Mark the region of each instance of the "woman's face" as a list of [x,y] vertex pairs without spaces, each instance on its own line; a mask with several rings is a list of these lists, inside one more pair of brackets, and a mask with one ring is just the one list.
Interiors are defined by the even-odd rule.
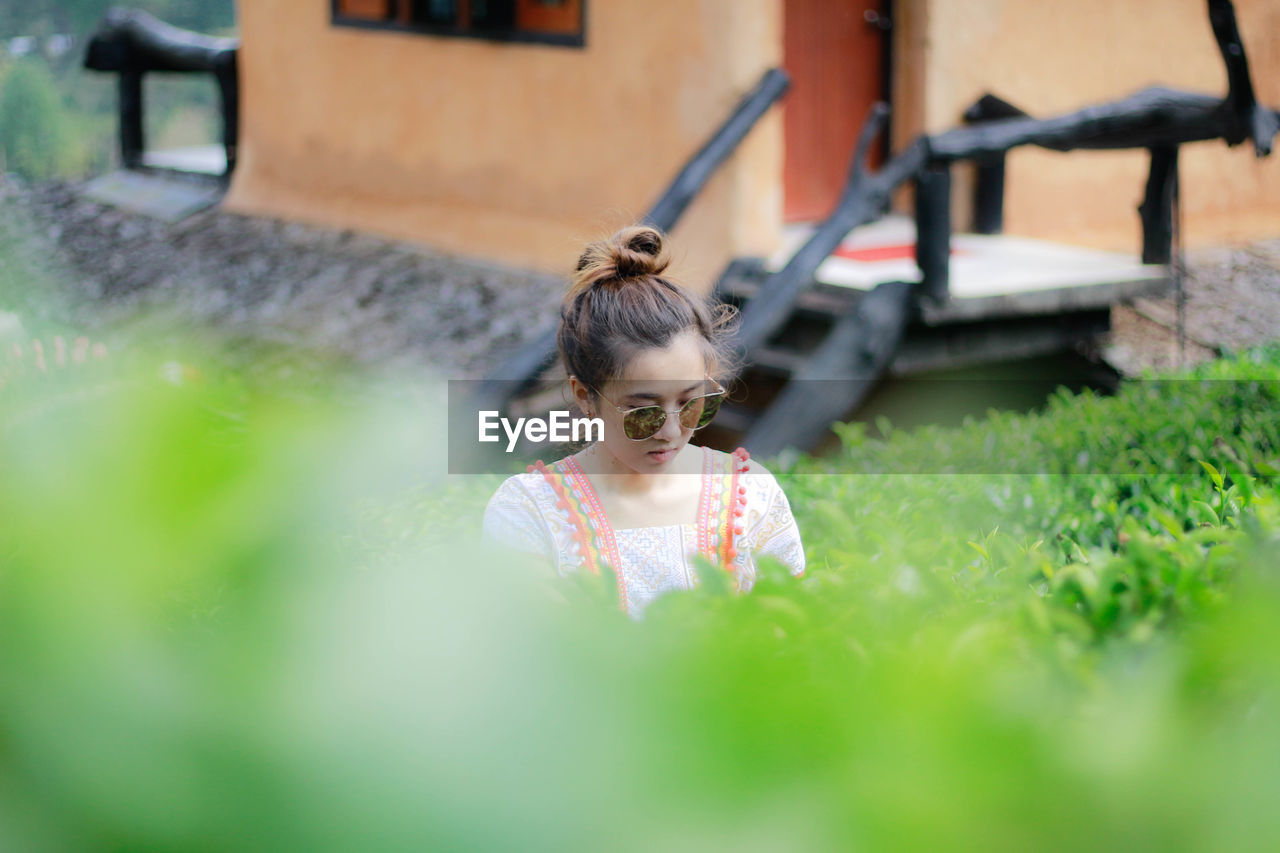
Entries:
[[[666,347],[642,349],[628,362],[619,378],[598,389],[608,400],[596,398],[594,402],[595,414],[604,420],[604,446],[622,467],[637,473],[658,473],[666,470],[682,448],[686,446],[694,431],[681,426],[677,412],[689,399],[708,392],[706,377],[708,367],[701,339],[696,330],[688,330],[673,338]],[[614,407],[625,409],[657,405],[670,412],[662,428],[652,437],[639,441],[628,438],[623,429],[623,415]]]

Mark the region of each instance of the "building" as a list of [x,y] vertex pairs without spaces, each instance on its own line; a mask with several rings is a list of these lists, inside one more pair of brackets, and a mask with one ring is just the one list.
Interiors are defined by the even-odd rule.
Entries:
[[[678,273],[688,284],[706,288],[733,255],[768,255],[779,246],[786,223],[819,218],[836,197],[862,120],[874,99],[887,97],[894,109],[889,145],[895,150],[916,134],[953,128],[975,98],[989,91],[1037,116],[1052,115],[1158,84],[1222,94],[1227,83],[1202,0],[1081,0],[1067,5],[1018,0],[364,0],[255,0],[240,3],[241,157],[226,204],[232,209],[377,232],[449,251],[554,271],[564,271],[584,241],[637,218],[768,68],[782,66],[793,76],[793,91],[761,121],[690,208],[675,231]],[[1143,151],[1056,153],[1019,148],[1009,156],[1004,224],[1008,232],[1136,253],[1141,242],[1137,207],[1148,161]],[[1181,163],[1185,235],[1191,245],[1280,234],[1280,169],[1243,147],[1204,143],[1185,147]],[[1236,9],[1261,102],[1280,103],[1280,2],[1237,0]],[[956,226],[966,224],[968,173],[956,168]]]

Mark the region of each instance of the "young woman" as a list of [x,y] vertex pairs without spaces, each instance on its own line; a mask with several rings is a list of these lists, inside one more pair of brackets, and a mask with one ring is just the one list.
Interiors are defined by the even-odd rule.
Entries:
[[696,584],[695,556],[700,554],[734,575],[739,591],[749,591],[756,578],[756,557],[768,555],[781,561],[798,577],[806,566],[799,533],[787,500],[774,478],[742,449],[729,454],[689,444],[692,434],[712,420],[725,393],[716,377],[728,367],[724,349],[726,317],[661,275],[667,265],[661,233],[649,227],[632,227],[585,248],[564,301],[557,342],[575,402],[585,415],[604,420],[604,438],[550,466],[542,463],[506,480],[488,502],[483,529],[487,539],[544,556],[563,574],[608,566],[615,571],[622,608],[636,617],[659,593]]

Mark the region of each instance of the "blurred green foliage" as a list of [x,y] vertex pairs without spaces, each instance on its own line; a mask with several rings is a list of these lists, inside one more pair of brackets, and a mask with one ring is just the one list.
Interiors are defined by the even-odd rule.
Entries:
[[0,38],[29,35],[69,34],[81,39],[94,28],[110,8],[117,6],[144,10],[175,26],[203,32],[218,32],[233,27],[235,20],[234,0],[132,0],[122,3],[111,0],[24,0],[20,3],[7,3],[0,7]]
[[0,154],[3,170],[15,172],[29,179],[44,179],[74,170],[75,141],[54,77],[43,63],[29,60],[17,63],[0,78]]
[[95,364],[10,367],[0,397],[0,841],[3,849],[722,849],[1257,850],[1280,836],[1280,574],[1280,497],[1275,483],[1280,347],[1243,354],[1174,380],[1132,382],[1113,398],[1061,395],[1038,415],[1001,414],[954,429],[893,430],[882,441],[848,426],[839,456],[774,461],[806,539],[810,572],[799,582],[771,564],[747,597],[713,582],[658,600],[637,623],[617,613],[600,578],[568,582],[475,542],[481,510],[497,479],[443,475],[439,388],[407,378],[299,396],[277,378],[217,369],[217,354],[190,352],[179,365],[123,351]]

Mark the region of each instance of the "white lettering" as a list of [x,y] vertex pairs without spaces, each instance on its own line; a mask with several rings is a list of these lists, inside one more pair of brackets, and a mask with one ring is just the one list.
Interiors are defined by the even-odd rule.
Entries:
[[507,419],[503,418],[501,422],[509,440],[506,450],[509,453],[513,452],[519,437],[521,429],[525,422],[526,418],[521,418],[517,419],[514,429],[511,427],[510,423]]
[[550,441],[563,443],[569,440],[568,428],[570,419],[567,411],[559,410],[550,412],[550,430],[549,439]]
[[478,440],[481,442],[495,442],[499,441],[499,436],[490,434],[490,430],[495,429],[500,425],[496,420],[500,413],[497,411],[481,411],[478,413],[479,427],[479,435]]
[[549,441],[559,443],[585,441],[602,441],[604,434],[604,421],[600,418],[574,418],[569,411],[555,410],[549,413],[549,419],[535,418],[518,418],[513,421],[500,416],[499,411],[479,411],[478,416],[478,442],[498,442],[502,438],[496,434],[499,425],[507,439],[506,453],[514,452],[522,434],[527,441],[535,443]]
[[[600,418],[578,418],[573,420],[572,425],[572,439],[575,443],[581,440],[590,441],[603,441],[604,431],[604,421]],[[579,439],[579,427],[583,427],[583,431],[586,435],[585,439]]]

